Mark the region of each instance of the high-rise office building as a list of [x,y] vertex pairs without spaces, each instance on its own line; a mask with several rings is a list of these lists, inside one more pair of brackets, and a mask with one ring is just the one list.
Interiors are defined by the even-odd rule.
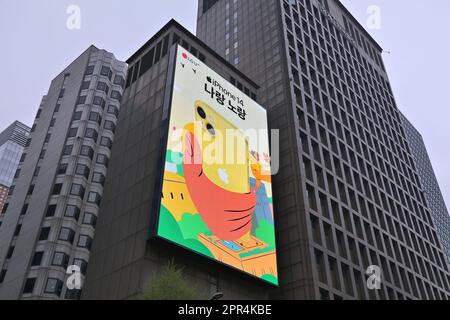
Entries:
[[87,266],[106,174],[128,65],[115,59],[113,54],[91,46],[52,81],[47,95],[43,98],[39,108],[11,187],[0,231],[0,299],[76,299],[80,294],[79,290],[68,290],[66,286],[66,270],[69,265],[77,265],[83,274]]
[[427,202],[431,211],[432,217],[437,230],[437,234],[442,244],[444,252],[450,265],[450,217],[434,171],[423,139],[420,133],[405,116],[401,112],[401,118],[414,161],[421,181]]
[[30,132],[30,128],[16,120],[13,124],[0,133],[0,212],[2,212],[9,192],[9,188],[11,185],[28,138]]
[[[185,50],[185,60],[190,55],[201,61],[225,79],[233,79],[237,91],[244,96],[255,99],[258,86],[179,24],[173,19],[127,60],[129,70],[113,149],[96,231],[96,235],[91,254],[91,258],[81,299],[119,299],[136,298],[157,275],[159,271],[173,259],[176,265],[182,267],[191,287],[196,289],[197,298],[208,298],[216,292],[223,292],[228,299],[268,298],[271,286],[182,248],[158,239],[149,239],[153,218],[159,212],[154,206],[155,197],[160,196],[158,186],[162,168],[159,163],[160,157],[165,156],[165,150],[161,152],[162,140],[167,131],[167,120],[174,74],[175,58],[178,44]],[[183,188],[180,184],[164,196],[183,202]],[[172,226],[171,231],[176,232],[177,227]],[[186,113],[192,106],[186,105]],[[175,90],[182,90],[175,86]]]
[[[338,0],[199,0],[197,36],[259,85],[258,102],[268,109],[270,127],[280,129],[280,172],[273,177],[280,284],[273,297],[295,299],[450,299],[450,277],[446,261],[424,193],[382,59],[382,49]],[[381,290],[371,290],[366,284],[366,271],[372,264],[381,268]]]

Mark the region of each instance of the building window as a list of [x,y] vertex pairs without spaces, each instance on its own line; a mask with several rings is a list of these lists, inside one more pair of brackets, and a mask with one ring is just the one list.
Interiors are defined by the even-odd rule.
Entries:
[[45,139],[44,142],[44,143],[48,143],[50,141],[51,135],[52,134],[47,134]]
[[52,195],[59,195],[61,192],[63,184],[61,183],[57,183],[59,184],[55,184],[52,191]]
[[17,169],[15,173],[14,178],[15,179],[19,178],[21,171],[21,169]]
[[[155,64],[160,61],[161,55],[162,41],[161,41],[157,43],[155,51],[155,60],[154,62]],[[135,80],[136,79],[133,79],[133,83]]]
[[77,103],[79,105],[85,104],[86,102],[87,96],[79,96]]
[[88,146],[82,146],[80,153],[80,155],[88,157],[92,160],[94,155],[94,151],[92,147]]
[[[203,15],[206,12],[214,5],[219,1],[217,0],[205,0],[203,3]],[[227,3],[227,6],[229,6],[229,3]]]
[[73,218],[77,221],[78,221],[80,213],[80,209],[77,207],[73,205],[67,205],[66,209],[65,214],[66,217]]
[[82,115],[83,112],[81,111],[76,111],[73,116],[72,119],[73,121],[77,121],[81,119]]
[[66,174],[68,166],[68,164],[66,163],[61,163],[63,164],[59,164],[61,165],[59,166],[57,174],[60,175]]
[[41,264],[44,252],[35,252],[35,253],[32,260],[31,264],[32,268],[34,266],[40,266]]
[[63,98],[65,93],[65,88],[62,88],[59,95],[59,98]]
[[88,199],[87,201],[90,203],[94,203],[98,205],[96,206],[100,206],[101,200],[101,196],[96,192],[89,192]]
[[198,50],[192,46],[191,45],[190,52],[195,56],[197,56],[198,52]]
[[99,164],[103,164],[106,168],[108,165],[109,160],[107,156],[103,154],[98,154],[97,157],[97,161],[95,161]]
[[52,265],[55,266],[63,267],[65,269],[67,268],[69,260],[69,256],[66,254],[62,252],[55,252],[52,261]]
[[85,75],[92,75],[94,71],[95,65],[91,65],[87,67],[86,70]]
[[119,109],[115,106],[113,105],[109,105],[107,109],[107,113],[115,115],[117,117],[119,113]]
[[113,99],[117,99],[115,100],[121,101],[122,96],[121,95],[119,91],[115,90],[114,89],[111,93],[111,98]]
[[36,119],[39,119],[41,115],[42,109],[39,109],[36,115]]
[[65,295],[65,299],[70,300],[80,300],[81,294],[81,290],[74,289],[72,290],[67,289]]
[[132,67],[129,67],[127,75],[127,78],[125,86],[127,88],[131,85],[132,77],[134,69],[134,66],[130,66]]
[[75,174],[78,175],[85,177],[87,179],[88,179],[90,174],[90,170],[86,165],[78,164],[76,167]]
[[59,235],[58,240],[65,241],[71,244],[73,243],[74,235],[75,237],[75,232],[71,229],[63,227],[62,227]]
[[106,147],[110,149],[112,146],[112,140],[110,138],[106,137],[102,137],[100,141],[100,145]]
[[59,297],[61,294],[63,283],[61,280],[53,278],[48,278],[47,281],[44,292],[48,294],[53,294]]
[[8,196],[12,196],[14,194],[15,186],[13,185],[9,188],[8,192]]
[[86,212],[84,215],[82,223],[86,225],[89,225],[95,228],[97,219],[96,215],[95,215],[92,213]]
[[43,241],[48,240],[49,235],[50,231],[50,227],[43,227],[41,230],[39,238],[39,241]]
[[81,90],[85,90],[89,89],[90,85],[90,81],[84,81],[81,86]]
[[105,76],[109,78],[110,81],[112,76],[112,71],[110,67],[106,66],[102,66],[101,73],[99,73],[103,76]]
[[77,258],[73,260],[73,265],[75,265],[79,267],[82,274],[85,274],[87,267],[87,263],[86,261],[82,259]]
[[97,83],[97,90],[105,92],[107,95],[109,92],[109,87],[105,82],[101,82],[101,81]]
[[79,238],[78,243],[78,247],[85,248],[89,250],[91,249],[92,243],[92,238],[86,235],[80,235]]
[[139,74],[140,77],[152,67],[154,58],[155,50],[153,47],[149,52],[145,54],[141,60],[141,66]]
[[125,82],[125,81],[124,77],[120,75],[116,75],[114,78],[114,82],[113,83],[122,87],[123,87],[123,86]]
[[179,44],[180,42],[180,36],[175,33],[173,35],[172,44]]
[[72,184],[71,190],[70,193],[71,195],[78,196],[82,199],[84,198],[85,190],[85,189],[82,185],[76,184]]
[[71,154],[73,150],[73,145],[67,145],[65,146],[64,146],[62,155],[64,156],[68,156],[71,155]]
[[169,35],[166,35],[163,41],[162,50],[162,57],[163,57],[167,54],[168,50],[169,40]]
[[60,106],[60,104],[56,104],[54,111],[54,113],[55,113],[59,112],[61,104]]
[[98,132],[94,129],[90,128],[86,128],[84,137],[86,138],[90,138],[94,140],[94,142],[97,142],[98,136]]
[[68,134],[68,138],[71,138],[76,137],[78,130],[78,128],[71,128],[70,130],[69,128]]
[[90,112],[89,116],[89,120],[97,123],[100,125],[100,124],[102,120],[102,118],[99,113],[95,112]]
[[40,154],[39,159],[40,160],[44,159],[45,157],[46,151],[47,150],[43,149]]
[[94,172],[93,176],[92,177],[92,182],[101,184],[103,186],[105,181],[105,177],[102,173]]
[[53,205],[49,205],[47,209],[46,216],[47,217],[52,217],[54,216],[56,212],[57,206],[56,204],[51,204]]
[[33,292],[36,280],[36,278],[28,278],[25,283],[23,291],[23,294],[31,294]]
[[115,130],[115,124],[111,121],[105,121],[104,125],[104,129],[112,131],[114,134]]
[[95,105],[99,106],[103,108],[105,103],[104,99],[102,97],[96,96],[95,96],[93,101],[93,105]]

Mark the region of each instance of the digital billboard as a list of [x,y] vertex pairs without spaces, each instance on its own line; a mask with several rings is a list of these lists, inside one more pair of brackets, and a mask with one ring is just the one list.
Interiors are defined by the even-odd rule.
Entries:
[[178,46],[170,109],[170,114],[161,197],[157,227],[157,236],[278,286],[278,281],[270,167],[269,140],[266,110],[211,69],[186,50]]

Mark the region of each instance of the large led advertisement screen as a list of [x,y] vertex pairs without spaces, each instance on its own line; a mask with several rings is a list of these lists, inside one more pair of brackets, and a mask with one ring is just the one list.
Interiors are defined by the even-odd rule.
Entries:
[[170,110],[170,119],[159,214],[157,223],[157,236],[273,284],[278,285],[272,190],[270,170],[269,140],[266,110],[179,45],[177,51],[176,64]]

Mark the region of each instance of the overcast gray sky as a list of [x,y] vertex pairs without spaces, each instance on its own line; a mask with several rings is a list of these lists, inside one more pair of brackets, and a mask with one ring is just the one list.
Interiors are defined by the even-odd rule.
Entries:
[[[197,0],[0,0],[0,60],[3,66],[0,78],[0,131],[16,119],[31,126],[42,96],[47,92],[52,79],[91,44],[114,53],[118,59],[125,60],[173,17],[195,34]],[[421,1],[417,0],[341,0],[364,26],[369,16],[367,12],[368,6],[375,5],[381,9],[381,29],[368,30],[384,49],[392,53],[384,55],[386,64],[397,102],[400,108],[423,135],[446,201],[450,204],[450,171],[447,166],[450,161],[450,99],[448,95],[450,88],[449,76],[450,72],[450,44],[448,14],[450,10],[450,0]],[[78,5],[81,10],[81,30],[70,30],[65,26],[69,15],[66,11],[70,5]]]

